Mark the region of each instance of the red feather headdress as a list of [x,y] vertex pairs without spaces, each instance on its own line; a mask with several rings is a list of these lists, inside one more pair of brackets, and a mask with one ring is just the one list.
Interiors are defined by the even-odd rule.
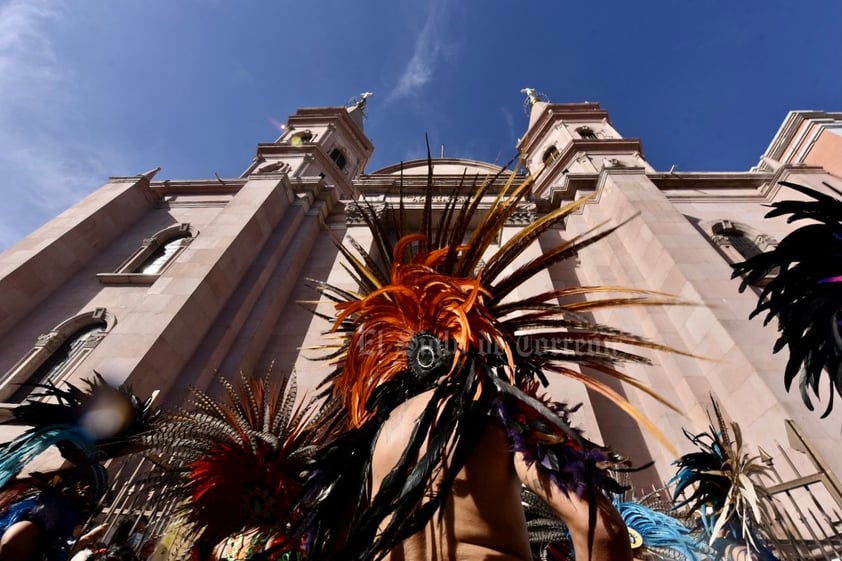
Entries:
[[222,379],[227,393],[227,402],[219,403],[203,392],[195,390],[195,409],[166,418],[157,432],[149,437],[150,456],[164,471],[164,478],[173,496],[182,503],[186,519],[194,528],[192,538],[206,547],[212,547],[231,535],[255,529],[271,535],[278,553],[299,548],[297,543],[284,543],[287,525],[296,520],[295,504],[299,501],[315,449],[330,433],[328,417],[314,414],[314,410],[295,404],[296,391],[294,376],[275,387],[266,377],[263,381],[244,378],[237,387]]

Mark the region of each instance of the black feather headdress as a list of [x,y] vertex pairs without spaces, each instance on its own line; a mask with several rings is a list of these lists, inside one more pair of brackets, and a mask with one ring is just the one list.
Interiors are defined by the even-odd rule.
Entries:
[[742,276],[741,290],[770,276],[771,280],[763,288],[751,317],[765,313],[765,323],[777,318],[779,335],[774,347],[774,353],[787,347],[789,353],[784,379],[788,391],[800,372],[799,387],[802,400],[810,410],[814,409],[812,396],[819,396],[821,382],[826,374],[829,379],[828,401],[823,417],[832,411],[834,394],[842,395],[842,337],[840,333],[840,311],[842,307],[842,200],[798,184],[782,182],[786,186],[807,196],[811,200],[786,200],[773,203],[766,217],[787,216],[788,223],[809,219],[813,221],[791,232],[774,248],[734,266],[733,277]]

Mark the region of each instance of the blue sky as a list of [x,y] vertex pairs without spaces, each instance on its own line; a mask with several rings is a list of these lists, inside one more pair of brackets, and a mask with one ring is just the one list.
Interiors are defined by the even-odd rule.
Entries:
[[367,170],[423,156],[425,132],[438,152],[443,143],[447,155],[504,163],[514,154],[516,141],[527,125],[520,88],[534,87],[555,102],[596,101],[607,109],[622,136],[642,138],[646,158],[658,169],[705,171],[745,171],[757,162],[789,109],[842,110],[842,4],[837,0],[789,0],[593,2],[490,0],[112,0],[0,0],[0,249],[4,249],[116,175],[132,175],[160,166],[159,178],[238,177],[251,160],[257,143],[276,139],[277,125],[302,106],[340,106],[362,91],[372,91],[365,131],[377,147]]

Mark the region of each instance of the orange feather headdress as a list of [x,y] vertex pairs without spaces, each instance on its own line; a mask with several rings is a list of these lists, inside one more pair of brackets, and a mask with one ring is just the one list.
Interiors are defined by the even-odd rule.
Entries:
[[[336,244],[346,259],[357,291],[314,280],[314,286],[335,305],[335,316],[326,316],[340,340],[324,358],[336,366],[324,384],[324,396],[340,403],[346,418],[347,433],[322,451],[308,519],[319,559],[375,558],[421,528],[444,502],[457,472],[465,463],[489,418],[498,417],[516,448],[541,449],[526,458],[544,465],[581,464],[567,476],[552,476],[564,491],[610,485],[606,476],[593,466],[608,457],[567,423],[566,408],[537,395],[539,383],[546,383],[547,371],[572,377],[613,401],[659,436],[657,428],[606,383],[581,372],[584,366],[628,382],[667,402],[615,368],[617,361],[649,362],[645,356],[620,348],[629,346],[672,350],[593,320],[587,314],[598,309],[626,305],[677,304],[678,300],[662,293],[607,286],[554,288],[518,299],[512,293],[537,274],[607,236],[619,226],[601,227],[562,242],[531,261],[523,260],[524,250],[567,216],[581,209],[588,199],[578,200],[549,212],[494,249],[504,227],[532,189],[533,177],[516,184],[516,172],[501,181],[504,171],[460,197],[458,186],[435,213],[431,165],[418,231],[409,231],[402,192],[387,224],[364,200],[357,205],[374,238],[370,253],[354,240]],[[431,397],[400,460],[374,497],[368,496],[368,473],[380,425],[398,405],[425,391]],[[425,452],[418,457],[422,442],[427,443]],[[329,523],[341,511],[343,520]],[[332,531],[338,524],[347,531]]]
[[[351,273],[361,288],[357,293],[318,281],[315,286],[336,303],[332,330],[344,336],[337,350],[324,358],[335,360],[337,366],[324,387],[348,409],[350,426],[357,427],[374,416],[370,401],[380,385],[410,373],[423,374],[414,350],[441,350],[443,365],[436,363],[436,374],[458,375],[470,359],[491,353],[504,361],[504,381],[519,387],[535,377],[545,383],[544,371],[556,372],[578,380],[613,401],[665,442],[657,428],[611,387],[574,369],[575,364],[590,367],[638,387],[666,404],[664,399],[614,368],[614,363],[628,361],[648,363],[647,357],[615,348],[621,344],[676,352],[667,347],[589,319],[585,313],[617,306],[678,304],[677,298],[658,292],[610,286],[574,286],[550,290],[518,300],[507,299],[523,282],[610,234],[619,226],[597,228],[561,243],[533,261],[522,262],[522,252],[540,236],[586,204],[588,197],[557,208],[524,228],[483,261],[506,224],[530,190],[532,177],[515,186],[516,174],[512,172],[487,209],[479,208],[494,187],[499,187],[499,177],[489,179],[472,196],[450,196],[437,227],[433,229],[432,180],[429,184],[419,233],[406,233],[402,197],[395,222],[387,228],[364,202],[359,206],[375,238],[371,254],[351,239],[351,243],[360,256],[340,242],[339,247],[349,261]],[[479,213],[484,213],[471,235],[467,235],[469,222]]]

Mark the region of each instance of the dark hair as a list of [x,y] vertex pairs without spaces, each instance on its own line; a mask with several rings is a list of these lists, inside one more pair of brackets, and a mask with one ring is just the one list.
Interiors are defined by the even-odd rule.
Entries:
[[122,518],[116,527],[111,539],[111,543],[115,545],[121,545],[125,544],[130,536],[131,529],[134,524],[134,520],[130,518]]

